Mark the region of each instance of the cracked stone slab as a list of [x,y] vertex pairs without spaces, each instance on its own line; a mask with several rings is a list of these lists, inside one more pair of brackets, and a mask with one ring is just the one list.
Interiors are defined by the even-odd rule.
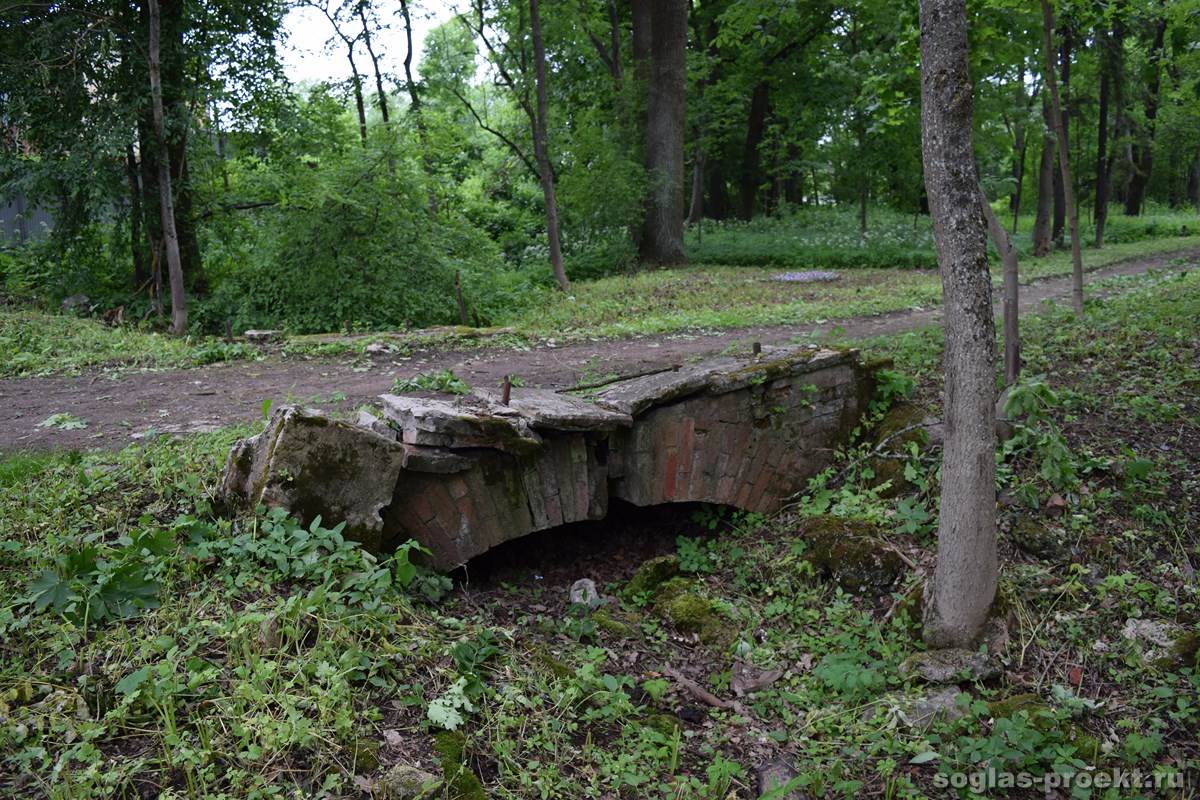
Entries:
[[473,392],[498,416],[519,416],[536,429],[574,432],[607,431],[630,427],[634,421],[629,414],[605,408],[587,400],[549,390],[522,388],[512,388],[508,406],[502,405],[502,392],[492,389],[477,389]]
[[513,453],[527,453],[539,449],[542,439],[532,428],[527,420],[515,415],[496,415],[488,404],[477,398],[461,398],[452,400],[383,394],[380,399],[385,417],[399,432],[401,442],[412,445],[443,447],[454,449],[473,448],[488,448]]

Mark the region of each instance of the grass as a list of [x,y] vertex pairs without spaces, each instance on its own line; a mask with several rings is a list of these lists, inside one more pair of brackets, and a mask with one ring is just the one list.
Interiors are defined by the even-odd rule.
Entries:
[[177,338],[131,326],[109,327],[98,321],[74,316],[0,307],[0,377],[26,377],[56,373],[74,374],[86,369],[122,369],[188,367],[224,361],[256,358],[258,350],[245,344],[227,344],[215,337],[193,337]]
[[[1200,561],[1200,404],[1200,273],[1114,280],[1126,293],[1091,301],[1082,320],[1060,311],[1025,319],[1027,374],[1044,376],[1021,387],[1030,410],[1018,439],[1000,450],[1002,593],[1013,620],[1000,679],[959,683],[958,718],[915,729],[906,722],[920,685],[898,673],[905,656],[922,649],[905,599],[921,580],[910,568],[890,594],[848,593],[813,566],[807,529],[824,513],[855,520],[929,574],[937,515],[936,448],[920,447],[901,456],[908,476],[897,498],[880,492],[862,454],[872,435],[839,457],[839,479],[818,479],[800,506],[774,519],[708,509],[654,533],[633,525],[587,540],[555,534],[444,595],[445,584],[410,567],[408,553],[383,562],[341,540],[332,522],[302,530],[277,514],[213,515],[214,492],[224,455],[241,429],[101,453],[7,456],[0,470],[0,793],[13,797],[219,797],[362,796],[417,770],[442,785],[435,797],[754,797],[754,768],[768,758],[787,756],[800,787],[813,797],[942,797],[951,773],[984,769],[1065,774],[1118,768],[1172,776],[1200,771],[1196,662],[1123,630],[1148,626],[1181,643],[1200,623],[1193,569]],[[654,552],[676,554],[689,589],[713,613],[729,637],[705,646],[660,615],[648,595],[622,593],[642,558]],[[937,331],[867,344],[918,378],[914,402],[937,410]],[[672,677],[667,664],[727,700],[737,661],[781,676],[728,710],[706,707]],[[594,577],[611,602],[595,613],[568,608],[565,590],[577,577]],[[1075,796],[1124,797],[1131,791],[1088,789]]]

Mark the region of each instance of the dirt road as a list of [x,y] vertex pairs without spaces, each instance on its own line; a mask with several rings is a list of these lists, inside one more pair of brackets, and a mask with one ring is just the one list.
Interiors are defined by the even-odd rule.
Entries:
[[[281,359],[230,363],[189,369],[0,380],[0,451],[98,447],[116,449],[155,433],[189,433],[259,419],[264,400],[301,403],[331,411],[352,409],[388,390],[396,379],[450,368],[471,385],[498,385],[506,374],[519,375],[526,385],[558,389],[609,374],[629,374],[715,352],[743,342],[784,343],[798,336],[819,336],[839,326],[848,338],[861,339],[923,328],[940,322],[941,308],[829,321],[818,325],[739,328],[715,332],[673,334],[539,346],[525,351],[495,347],[418,351],[403,357],[388,353],[364,359],[319,360]],[[1164,268],[1180,259],[1200,263],[1200,251],[1188,251],[1117,263],[1089,274],[1089,281],[1117,275],[1133,275]],[[1045,301],[1068,301],[1070,278],[1051,278],[1022,287],[1021,310],[1027,314]],[[86,427],[66,430],[38,425],[55,413],[69,413],[86,422]]]

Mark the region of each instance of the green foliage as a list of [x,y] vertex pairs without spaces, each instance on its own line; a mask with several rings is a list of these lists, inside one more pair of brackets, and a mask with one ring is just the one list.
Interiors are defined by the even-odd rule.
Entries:
[[435,373],[429,374],[420,373],[410,378],[399,378],[393,383],[392,391],[398,393],[405,393],[421,391],[443,392],[458,395],[465,395],[470,393],[471,387],[451,370],[447,369]]

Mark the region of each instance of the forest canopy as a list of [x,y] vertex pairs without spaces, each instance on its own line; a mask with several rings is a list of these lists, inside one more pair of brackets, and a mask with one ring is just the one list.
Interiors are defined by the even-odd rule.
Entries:
[[[168,0],[160,5],[162,136],[155,125],[150,78],[149,6],[87,1],[7,4],[0,14],[0,177],[5,201],[43,210],[53,222],[46,235],[0,251],[4,292],[51,305],[81,292],[102,309],[122,308],[126,319],[151,319],[168,302],[159,160],[168,162],[170,204],[193,331],[279,326],[296,332],[494,322],[504,309],[532,305],[556,284],[551,266],[559,249],[566,282],[690,259],[742,264],[736,234],[774,217],[830,229],[831,245],[790,253],[787,266],[934,266],[921,165],[917,8],[915,3],[739,0],[649,3],[614,0],[471,0],[416,42],[413,22],[433,9],[422,2],[303,0],[328,26],[329,52],[350,64],[349,79],[290,84],[280,62],[288,3]],[[1060,91],[1073,185],[1087,244],[1164,234],[1149,209],[1200,205],[1200,13],[1195,2],[1130,1],[1113,3],[1056,3],[1051,59]],[[985,0],[968,7],[976,153],[984,188],[1022,252],[1041,256],[1070,238],[1045,84],[1041,12],[1032,4]]]

